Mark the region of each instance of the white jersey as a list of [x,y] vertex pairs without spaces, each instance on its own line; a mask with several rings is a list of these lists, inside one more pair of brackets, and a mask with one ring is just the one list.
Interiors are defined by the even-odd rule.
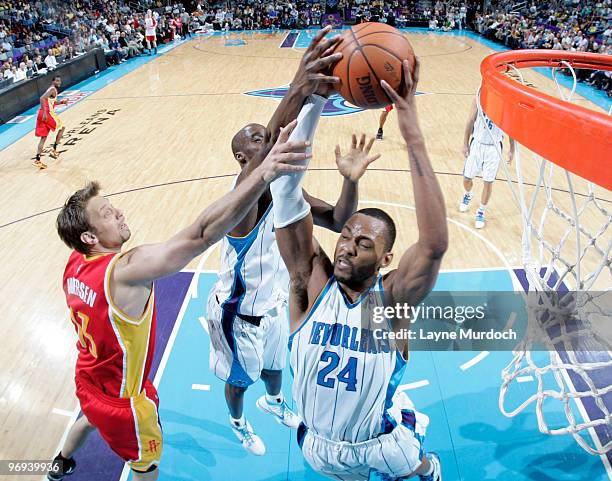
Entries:
[[145,20],[145,35],[150,36],[154,36],[156,33],[156,27],[157,23],[155,19],[151,17],[147,17]]
[[374,338],[374,330],[387,325],[371,323],[373,308],[384,306],[382,279],[380,275],[374,286],[352,305],[333,276],[329,280],[304,322],[296,332],[290,336],[289,344],[291,352],[290,361],[294,377],[293,394],[298,412],[307,428],[317,435],[335,442],[357,443],[372,439],[387,430],[390,417],[388,411],[393,406],[392,399],[398,384],[401,380],[406,362],[388,340]]
[[279,253],[274,232],[274,220],[272,203],[253,229],[247,236],[241,237],[225,236],[221,244],[221,267],[219,273],[219,278],[213,289],[214,294],[226,310],[240,314],[251,316],[262,316],[279,304],[279,282],[284,281],[284,276],[277,277],[280,268],[286,269]]
[[479,98],[480,98],[480,93],[479,91],[476,97],[477,107],[477,117],[473,127],[472,136],[472,141],[482,144],[489,145],[493,145],[501,143],[504,135],[503,131],[490,120],[484,112],[481,106]]

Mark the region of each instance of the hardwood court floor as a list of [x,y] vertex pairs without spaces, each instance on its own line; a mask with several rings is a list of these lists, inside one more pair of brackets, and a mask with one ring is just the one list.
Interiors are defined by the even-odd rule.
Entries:
[[[37,143],[31,133],[0,152],[1,203],[0,220],[0,300],[3,310],[0,326],[4,337],[0,351],[0,458],[42,459],[52,456],[66,426],[66,417],[52,413],[54,408],[73,410],[77,404],[73,393],[74,331],[68,319],[60,281],[69,252],[57,237],[54,225],[57,209],[69,194],[89,180],[98,179],[115,204],[125,211],[133,236],[126,248],[142,243],[162,241],[194,219],[201,209],[228,191],[238,167],[229,150],[232,135],[247,122],[267,123],[277,105],[276,101],[243,94],[248,91],[285,86],[290,82],[302,52],[296,49],[278,49],[285,34],[267,35],[245,35],[246,45],[228,48],[223,37],[200,38],[187,42],[92,94],[60,116],[69,130],[87,119],[104,118],[88,133],[76,134],[59,161],[49,160],[49,170],[38,172],[29,164]],[[420,118],[432,162],[444,191],[450,226],[450,247],[442,269],[472,269],[520,265],[521,220],[505,182],[497,182],[487,215],[488,225],[482,232],[473,230],[473,211],[463,215],[456,209],[463,193],[461,145],[469,108],[480,82],[479,63],[491,50],[475,40],[462,37],[408,33],[408,37],[422,61],[419,104]],[[394,113],[390,114],[385,130],[385,141],[375,143],[374,150],[383,154],[361,181],[359,197],[369,205],[378,205],[388,210],[398,223],[398,255],[417,238],[408,160]],[[369,111],[321,119],[306,187],[311,194],[335,201],[342,181],[335,169],[333,150],[338,141],[345,150],[352,133],[376,134],[379,111]],[[536,72],[526,75],[538,88],[553,93],[553,82]],[[318,229],[316,233],[327,252],[331,252],[335,237]],[[214,270],[219,265],[217,252],[212,253],[203,267]],[[478,203],[481,184],[477,179],[474,205]],[[528,166],[528,175],[535,179],[535,166]],[[578,103],[599,108],[583,98]]]

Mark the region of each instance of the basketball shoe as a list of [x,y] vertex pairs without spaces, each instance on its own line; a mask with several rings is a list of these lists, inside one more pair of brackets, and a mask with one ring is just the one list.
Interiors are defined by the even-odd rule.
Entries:
[[383,140],[383,129],[381,128],[379,128],[376,135],[376,139],[379,140]]
[[240,441],[245,450],[246,450],[252,454],[259,456],[263,456],[266,451],[265,445],[260,437],[254,433],[253,429],[249,422],[245,419],[245,423],[241,425],[233,421],[230,424],[234,433]]
[[471,191],[465,193],[462,201],[459,206],[459,208],[460,212],[465,212],[469,209],[469,205],[473,197],[473,193]]
[[76,461],[72,458],[64,458],[61,453],[56,456],[52,462],[54,466],[57,464],[58,470],[56,471],[48,472],[47,476],[47,480],[52,481],[59,481],[63,479],[67,476],[71,475],[75,472],[76,468]]
[[485,224],[485,211],[479,208],[476,214],[475,221],[475,228],[480,229],[484,228]]
[[291,410],[287,404],[284,398],[278,398],[282,401],[277,403],[271,403],[267,400],[265,395],[259,398],[256,402],[257,407],[262,411],[269,414],[272,414],[275,418],[277,422],[293,429],[297,429],[301,422],[300,417]]
[[42,170],[47,168],[47,164],[45,164],[42,160],[38,159],[35,159],[32,163],[32,165]]

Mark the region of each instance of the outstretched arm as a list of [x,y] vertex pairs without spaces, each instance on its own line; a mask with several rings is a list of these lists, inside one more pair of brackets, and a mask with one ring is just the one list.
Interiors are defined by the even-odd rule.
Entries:
[[389,291],[391,303],[407,303],[415,306],[431,291],[438,274],[442,257],[446,251],[448,243],[448,237],[444,198],[428,156],[423,136],[418,123],[415,95],[419,72],[419,64],[418,59],[411,74],[408,62],[403,63],[406,93],[402,97],[383,81],[382,86],[396,105],[401,133],[407,145],[416,210],[417,223],[419,232],[418,240],[401,257],[398,268],[390,273],[384,280],[385,291]]
[[295,125],[294,121],[283,130],[277,142],[264,161],[241,185],[206,208],[192,224],[164,243],[141,246],[131,250],[121,258],[115,269],[115,280],[126,285],[148,285],[154,280],[177,272],[195,257],[219,240],[238,223],[253,206],[262,193],[273,179],[282,172],[296,172],[305,170],[304,166],[294,164],[305,160],[311,155],[304,152],[305,142],[286,142]]
[[339,83],[339,78],[324,74],[342,57],[342,53],[332,53],[334,48],[340,41],[341,37],[337,35],[330,39],[324,38],[331,30],[331,25],[320,30],[313,39],[303,56],[289,89],[278,106],[268,124],[266,131],[266,147],[255,162],[251,162],[245,166],[238,178],[238,184],[259,165],[271,147],[275,143],[281,127],[296,119],[306,99],[317,90],[321,91],[323,85],[328,85],[327,90],[334,84]]
[[[275,231],[279,250],[288,270],[291,279],[290,296],[290,316],[293,323],[300,322],[327,280],[327,270],[329,262],[313,237],[313,219],[310,206],[304,198],[302,187],[304,172],[281,176],[269,186],[273,200]],[[291,140],[300,141],[311,141],[326,99],[314,95],[305,104],[298,117],[298,125],[292,134]]]
[[362,135],[358,145],[356,135],[353,134],[351,147],[346,155],[342,155],[340,146],[336,145],[335,152],[336,162],[338,169],[344,180],[340,196],[335,207],[320,199],[313,197],[304,191],[304,197],[310,205],[314,223],[319,226],[336,232],[340,232],[345,223],[356,210],[358,202],[358,183],[369,165],[380,157],[380,154],[370,156],[369,154],[374,141],[373,137],[367,144],[365,134]]

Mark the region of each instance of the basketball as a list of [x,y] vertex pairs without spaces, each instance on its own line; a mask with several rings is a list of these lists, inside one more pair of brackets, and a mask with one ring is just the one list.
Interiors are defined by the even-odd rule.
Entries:
[[392,88],[398,90],[402,82],[402,60],[409,60],[412,69],[415,61],[413,49],[404,35],[397,29],[388,25],[374,22],[369,22],[356,25],[344,33],[335,51],[343,53],[343,58],[336,64],[333,70],[333,75],[340,78],[341,83],[336,86],[336,90],[349,102],[356,106],[368,109],[380,108],[392,103],[380,84],[381,79],[387,81]]

